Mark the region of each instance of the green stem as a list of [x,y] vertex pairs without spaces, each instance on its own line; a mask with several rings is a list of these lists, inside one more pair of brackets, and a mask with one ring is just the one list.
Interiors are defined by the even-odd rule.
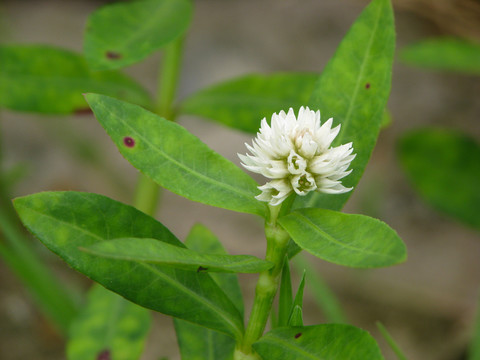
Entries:
[[[176,93],[180,70],[180,65],[183,49],[183,36],[166,46],[160,68],[158,79],[158,90],[155,108],[155,112],[166,119],[173,121],[175,120],[175,114],[173,110],[173,102]],[[137,185],[134,203],[137,208],[147,214],[151,215],[155,214],[157,207],[160,190],[158,185],[144,174],[140,174]]]
[[290,236],[276,222],[281,206],[274,207],[270,206],[270,215],[266,222],[265,229],[267,244],[266,260],[271,262],[275,265],[271,269],[260,273],[256,287],[254,303],[249,321],[242,344],[237,345],[237,349],[235,353],[234,360],[247,359],[255,359],[256,355],[253,354],[252,345],[255,342],[263,335],[266,325],[279,284],[279,280],[285,258],[288,243]]

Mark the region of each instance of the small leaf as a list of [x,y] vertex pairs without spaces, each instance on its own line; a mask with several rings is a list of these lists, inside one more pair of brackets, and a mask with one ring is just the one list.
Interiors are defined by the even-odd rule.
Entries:
[[290,314],[290,318],[292,314],[295,307],[298,306],[301,308],[303,307],[303,296],[305,284],[305,279],[306,273],[304,270],[301,281],[294,299],[293,304],[292,310]]
[[79,250],[80,246],[85,248],[97,243],[117,238],[136,236],[155,239],[180,247],[184,246],[168,229],[151,217],[134,208],[97,194],[70,192],[46,192],[14,199],[14,205],[26,227],[50,249],[75,269],[129,300],[147,308],[190,321],[219,331],[234,337],[239,337],[243,331],[243,319],[234,305],[208,274],[189,271],[139,262],[107,259],[94,256]]
[[342,265],[354,267],[369,268],[393,265],[406,260],[406,250],[403,243],[394,230],[384,223],[376,219],[361,215],[351,215],[324,209],[299,209],[277,220],[301,248],[324,260]]
[[70,51],[49,46],[39,45],[0,45],[0,106],[12,110],[51,114],[68,114],[89,109],[81,93],[92,92],[102,93],[145,106],[151,106],[151,100],[148,93],[136,82],[123,74],[118,72],[93,72],[89,70],[83,57]]
[[122,154],[131,164],[165,188],[188,199],[231,210],[265,216],[265,204],[254,199],[258,193],[257,184],[252,178],[231,162],[209,148],[196,137],[179,125],[164,119],[140,107],[105,96],[96,94],[87,94],[86,98],[97,118],[116,144]]
[[111,359],[134,360],[139,359],[143,350],[149,330],[151,321],[149,311],[124,299],[120,296],[98,285],[94,285],[88,295],[88,302],[71,326],[70,338],[67,344],[67,360],[94,360],[101,359],[100,355],[108,351]]
[[352,326],[340,324],[326,324],[322,325],[299,327],[280,328],[271,331],[265,335],[257,342],[253,346],[264,360],[274,360],[278,359],[293,360],[344,360],[348,359],[371,360],[383,360],[381,353],[375,340],[365,331]]
[[407,64],[424,68],[435,70],[447,71],[463,73],[467,74],[480,75],[480,44],[472,42],[462,39],[445,37],[425,40],[406,47],[401,51],[401,60]]
[[333,292],[325,281],[320,275],[318,271],[312,265],[303,254],[299,254],[292,262],[298,272],[305,271],[308,277],[310,286],[307,288],[316,302],[318,307],[322,310],[328,322],[335,323],[347,323],[346,317],[343,312],[338,300]]
[[289,317],[292,309],[293,298],[289,263],[286,257],[282,271],[279,293],[278,327],[287,326]]
[[279,73],[270,75],[252,74],[230,80],[199,91],[183,100],[180,106],[180,113],[199,116],[216,121],[233,128],[254,134],[258,132],[262,118],[270,119],[273,113],[277,113],[282,110],[288,111],[291,106],[296,111],[302,106],[306,105],[312,91],[318,79],[318,74],[310,73]]
[[273,264],[250,255],[222,255],[202,253],[161,242],[155,239],[143,238],[121,238],[97,243],[82,250],[95,255],[107,258],[130,261],[143,262],[172,267],[186,270],[202,272],[260,273],[259,272],[272,268]]
[[[207,329],[191,323],[178,319],[174,319],[175,328],[182,358],[186,360],[231,360],[233,356],[233,351],[235,346],[235,342],[232,338],[213,330]],[[207,228],[200,224],[196,224],[192,228],[185,241],[185,243],[189,248],[198,252],[210,254],[228,254],[225,250],[214,234]],[[237,275],[226,273],[212,273],[211,276],[217,283],[221,287],[243,315],[243,299]]]
[[303,316],[302,307],[297,305],[295,305],[292,310],[288,323],[289,328],[290,327],[294,327],[303,326]]
[[87,20],[84,48],[85,55],[91,67],[98,70],[120,68],[140,61],[156,50],[167,44],[185,32],[190,22],[192,14],[192,5],[190,0],[139,0],[141,1],[125,2],[107,5],[92,13]]
[[[376,142],[380,129],[384,112],[391,87],[391,77],[395,43],[395,33],[393,13],[390,0],[373,0],[360,15],[340,44],[334,56],[325,67],[309,102],[310,107],[321,111],[322,123],[333,116],[334,125],[342,124],[340,132],[332,144],[333,146],[353,142],[354,153],[357,154],[351,165],[353,172],[341,181],[347,187],[355,187],[359,181],[362,175]],[[348,199],[352,192],[336,195],[316,193],[305,197],[297,197],[294,208],[319,207],[335,210],[340,210]]]
[[424,200],[436,209],[462,222],[480,230],[480,194],[478,187],[480,176],[480,144],[473,137],[451,130],[432,128],[412,131],[406,134],[401,138],[398,149],[400,161],[411,182]]

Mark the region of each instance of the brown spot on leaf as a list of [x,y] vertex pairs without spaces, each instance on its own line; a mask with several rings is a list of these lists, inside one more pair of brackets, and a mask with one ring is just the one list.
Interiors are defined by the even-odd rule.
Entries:
[[368,89],[369,89],[371,85],[369,84],[371,83],[366,83],[365,88]]
[[106,57],[111,60],[116,60],[122,58],[122,54],[119,53],[114,51],[107,51],[106,53]]
[[111,355],[110,350],[106,349],[100,352],[97,357],[97,360],[111,360]]
[[133,138],[127,136],[127,137],[124,138],[123,141],[125,145],[126,146],[131,148],[135,146],[135,142]]
[[209,269],[207,268],[205,268],[201,266],[199,266],[197,270],[197,272],[205,271]]
[[302,333],[298,333],[295,335],[295,339],[297,339],[302,336]]

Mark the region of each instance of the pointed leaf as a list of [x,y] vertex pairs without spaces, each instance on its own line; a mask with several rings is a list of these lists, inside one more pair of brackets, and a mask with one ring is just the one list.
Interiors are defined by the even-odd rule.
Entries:
[[379,220],[361,215],[345,214],[329,210],[309,208],[311,209],[299,209],[277,220],[301,248],[320,258],[337,264],[354,267],[369,268],[387,266],[396,264],[406,259],[406,250],[403,243],[394,230]]
[[123,156],[137,168],[163,187],[175,193],[191,200],[236,211],[255,214],[265,216],[265,205],[254,198],[258,193],[256,182],[238,167],[209,148],[196,137],[179,125],[164,119],[140,107],[117,100],[109,97],[96,94],[87,94],[86,98],[97,118],[116,144]]
[[79,315],[72,324],[70,332],[70,338],[67,344],[67,360],[93,360],[109,358],[123,360],[135,360],[140,358],[148,335],[151,320],[149,311],[130,302],[99,285],[94,285],[88,295],[88,302]]
[[453,217],[475,228],[480,230],[480,194],[478,187],[480,176],[480,143],[470,136],[452,130],[431,128],[413,131],[404,135],[400,141],[398,150],[400,161],[411,182],[422,197],[426,201],[436,209]]
[[446,37],[444,38],[428,39],[405,47],[401,52],[401,60],[408,64],[428,69],[457,72],[468,74],[473,74],[480,75],[480,44],[463,39],[451,38]]
[[278,73],[268,75],[252,74],[233,79],[201,90],[188,97],[181,103],[180,108],[181,113],[199,116],[216,121],[233,128],[254,134],[259,131],[261,119],[265,117],[269,120],[273,114],[283,110],[287,111],[291,107],[297,111],[302,106],[306,105],[312,91],[318,79],[318,74],[310,73]]
[[[334,125],[341,124],[341,131],[334,141],[333,146],[353,142],[354,152],[357,154],[351,165],[353,172],[341,181],[347,187],[355,187],[362,175],[376,142],[381,125],[384,111],[390,91],[393,59],[395,43],[395,34],[393,14],[390,0],[373,0],[360,15],[340,44],[334,56],[326,66],[321,75],[318,83],[309,102],[311,108],[320,110],[323,122],[333,116]],[[348,199],[352,192],[337,195],[314,193],[310,196],[297,198],[295,207],[320,207],[335,210],[340,210]]]
[[302,278],[300,283],[292,305],[292,313],[294,309],[294,307],[299,306],[301,309],[303,306],[303,296],[305,284],[305,281],[306,273],[304,269],[303,273]]
[[243,330],[243,321],[237,309],[208,274],[188,271],[139,262],[114,260],[97,257],[79,250],[80,247],[87,247],[96,243],[116,238],[135,236],[154,238],[172,245],[185,246],[160,223],[136,209],[100,195],[74,192],[46,192],[15,199],[14,205],[26,227],[52,251],[60,256],[72,267],[131,301],[148,308],[173,316],[188,320],[233,336],[239,336]]
[[289,328],[290,327],[294,327],[303,326],[303,316],[302,307],[297,305],[295,305],[292,310],[288,323]]
[[289,317],[292,309],[293,299],[292,285],[291,283],[290,270],[288,258],[285,258],[284,265],[282,271],[279,293],[278,327],[287,326]]
[[325,324],[313,326],[286,328],[280,328],[269,332],[253,345],[254,348],[264,360],[274,360],[278,359],[293,360],[344,360],[348,359],[369,360],[382,360],[383,358],[377,344],[368,332],[349,325],[335,324]]
[[245,273],[258,273],[264,270],[271,268],[273,264],[255,257],[247,255],[219,255],[202,253],[161,242],[155,239],[143,238],[120,238],[95,244],[82,250],[97,256],[114,259],[149,263],[173,267],[175,268],[200,272],[222,272]]
[[[233,356],[233,351],[235,346],[235,342],[232,338],[220,333],[176,318],[174,322],[182,359],[189,360],[231,360]],[[196,224],[192,228],[185,241],[185,243],[190,249],[209,254],[228,254],[225,250],[214,234],[207,228],[200,224]],[[225,273],[212,273],[211,276],[226,293],[243,315],[243,301],[237,275]]]
[[88,19],[86,27],[84,50],[87,60],[92,68],[99,70],[120,68],[140,61],[156,50],[180,36],[188,27],[192,14],[192,5],[190,0],[141,0],[139,1],[125,2],[107,5],[92,13]]
[[150,106],[151,100],[147,92],[133,80],[119,72],[94,72],[89,70],[83,57],[70,51],[45,45],[0,45],[0,106],[11,110],[53,114],[68,114],[88,108],[82,94],[88,92],[99,92],[145,106]]

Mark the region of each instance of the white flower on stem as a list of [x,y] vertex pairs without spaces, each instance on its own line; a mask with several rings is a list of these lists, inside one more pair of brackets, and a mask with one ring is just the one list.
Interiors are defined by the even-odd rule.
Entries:
[[351,143],[346,144],[335,147],[330,146],[340,130],[340,125],[332,129],[332,118],[322,125],[320,121],[320,111],[315,112],[306,107],[301,107],[297,119],[292,108],[286,114],[283,110],[279,114],[273,113],[270,127],[265,118],[261,122],[261,127],[251,146],[246,144],[247,148],[251,154],[243,155],[239,154],[243,166],[250,171],[261,174],[272,180],[258,188],[263,192],[255,198],[267,202],[274,206],[279,204],[293,192],[302,196],[312,191],[334,194],[344,193],[353,189],[342,186],[340,180],[349,174],[353,170],[347,170],[355,156]]

